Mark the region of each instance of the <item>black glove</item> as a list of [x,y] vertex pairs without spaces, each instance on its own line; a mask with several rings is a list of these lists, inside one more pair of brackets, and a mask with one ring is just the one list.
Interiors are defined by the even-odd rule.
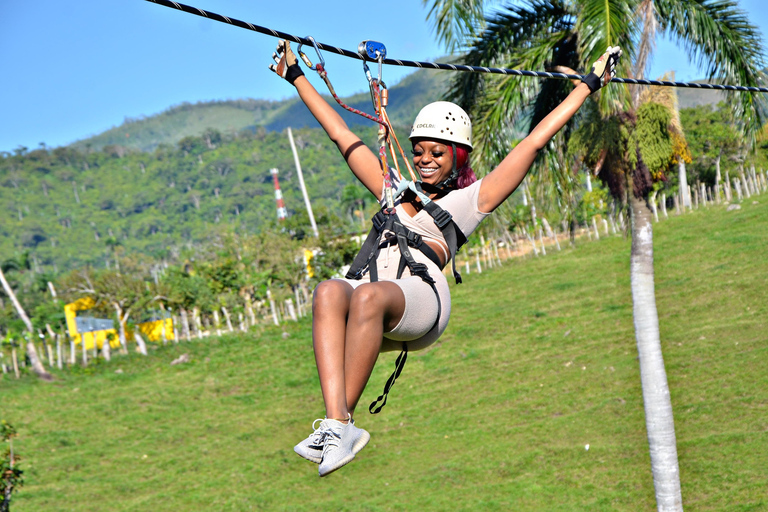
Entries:
[[584,77],[582,81],[587,84],[591,92],[593,93],[602,87],[614,77],[616,73],[615,68],[622,53],[621,49],[618,47],[608,47],[607,51],[594,63],[589,74]]
[[285,79],[292,85],[297,78],[304,75],[298,63],[296,56],[292,51],[289,42],[281,39],[278,43],[276,51],[272,56],[276,64],[270,64],[269,68],[281,77]]

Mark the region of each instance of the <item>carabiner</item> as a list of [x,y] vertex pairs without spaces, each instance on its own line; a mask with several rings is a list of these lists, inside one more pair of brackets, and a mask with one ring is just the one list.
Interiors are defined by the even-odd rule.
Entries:
[[[312,70],[317,70],[317,66],[313,65],[307,56],[301,50],[303,43],[300,43],[297,49],[297,52],[306,65]],[[320,60],[320,64],[321,68],[325,68],[325,62],[323,58],[319,48],[315,40],[312,36],[307,36],[306,39],[310,40],[313,45],[317,55]]]

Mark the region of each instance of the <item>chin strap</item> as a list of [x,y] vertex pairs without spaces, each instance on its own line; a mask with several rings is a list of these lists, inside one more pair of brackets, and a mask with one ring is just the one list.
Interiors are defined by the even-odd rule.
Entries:
[[451,143],[452,153],[452,168],[451,175],[447,178],[435,186],[438,190],[454,190],[457,188],[456,184],[458,177],[459,172],[457,166],[457,148],[455,143]]

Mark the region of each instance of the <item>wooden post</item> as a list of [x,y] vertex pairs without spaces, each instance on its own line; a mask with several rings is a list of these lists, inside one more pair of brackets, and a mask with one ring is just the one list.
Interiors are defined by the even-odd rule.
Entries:
[[186,309],[182,308],[180,310],[181,317],[182,327],[186,340],[190,342],[191,336],[189,325],[189,320],[188,315]]
[[498,244],[494,242],[493,245],[493,249],[495,258],[498,265],[498,266],[502,266],[502,262],[499,255],[498,248]]
[[268,288],[267,292],[267,296],[269,303],[272,315],[274,325],[279,326],[279,321],[276,306],[271,294],[271,292]]
[[15,346],[12,346],[12,362],[15,375],[18,380],[20,377],[20,373],[18,363],[18,359],[16,350]]
[[63,351],[61,341],[61,335],[57,334],[56,336],[57,358],[57,366],[60,370],[63,369]]
[[290,298],[285,300],[285,306],[288,313],[288,314],[292,320],[296,322],[298,320],[292,299],[291,300]]
[[217,310],[213,311],[214,320],[214,324],[217,334],[217,336],[221,336],[220,322],[220,318]]
[[202,322],[200,316],[199,308],[195,307],[193,310],[193,319],[197,332],[197,338],[201,340],[203,336],[202,327]]
[[252,303],[250,295],[247,295],[245,302],[246,308],[246,312],[250,321],[250,327],[256,326],[256,319],[255,314],[253,310]]
[[234,332],[233,325],[232,326],[230,315],[226,307],[222,306],[221,308],[226,320],[227,327],[230,333]]
[[299,288],[297,285],[294,289],[295,300],[296,300],[297,313],[300,318],[304,316],[303,309],[303,305],[301,301],[301,298],[299,294]]

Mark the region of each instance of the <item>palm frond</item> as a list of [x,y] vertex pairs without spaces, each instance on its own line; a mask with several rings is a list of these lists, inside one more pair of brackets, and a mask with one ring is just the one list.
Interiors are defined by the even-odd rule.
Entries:
[[459,49],[478,32],[482,30],[484,19],[483,0],[431,0],[422,0],[423,5],[429,7],[427,19],[432,21],[440,43],[444,44],[451,52]]
[[[568,5],[560,0],[534,0],[525,5],[511,7],[488,18],[486,28],[477,38],[462,62],[469,65],[541,70],[560,65],[573,66],[573,36],[572,29],[575,18],[568,9]],[[540,80],[510,76],[488,75],[468,73],[457,76],[449,91],[449,96],[470,112],[474,121],[474,137],[477,150],[473,156],[473,163],[479,168],[486,169],[494,166],[510,150],[512,139],[517,135],[515,126],[520,116],[527,115],[530,106],[540,90]]]
[[[500,12],[488,19],[485,29],[473,40],[468,52],[460,59],[460,63],[475,66],[520,68],[524,62],[528,63],[543,59],[513,57],[526,49],[534,52],[542,50],[546,52],[549,48],[544,48],[539,41],[542,35],[552,32],[568,32],[573,25],[573,17],[561,0],[533,0],[527,5],[509,7],[506,11]],[[468,109],[477,102],[483,92],[486,81],[495,82],[496,78],[477,73],[462,73],[457,76],[452,83],[449,94],[453,100]]]
[[[631,65],[636,59],[636,43],[632,36],[638,31],[637,20],[634,14],[638,4],[637,0],[579,0],[580,11],[576,25],[576,30],[579,36],[579,50],[582,67],[585,73],[589,72],[593,63],[605,52],[608,46],[618,46],[624,51],[616,72],[620,76],[628,76],[631,71]],[[599,101],[602,111],[606,113],[616,112],[629,106],[629,88],[625,85],[612,84],[601,91]]]
[[[699,66],[706,65],[707,78],[724,84],[757,87],[764,86],[766,77],[761,70],[766,66],[761,34],[757,27],[750,23],[746,12],[739,8],[735,0],[657,0],[656,9],[661,28],[685,48],[694,62]],[[734,113],[741,122],[744,133],[751,143],[763,124],[759,101],[763,100],[752,93],[738,93],[738,101],[733,102]]]

